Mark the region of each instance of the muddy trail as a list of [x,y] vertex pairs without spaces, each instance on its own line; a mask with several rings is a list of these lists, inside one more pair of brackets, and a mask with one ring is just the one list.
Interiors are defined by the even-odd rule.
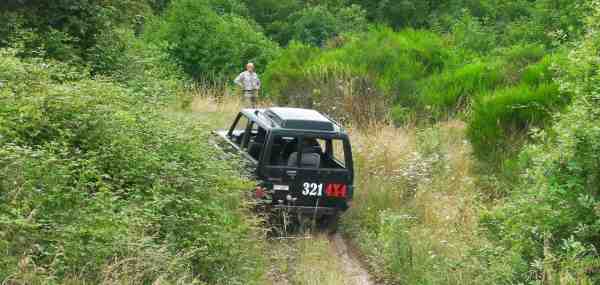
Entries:
[[301,234],[284,237],[272,237],[271,241],[274,247],[271,259],[271,267],[268,274],[271,284],[328,284],[371,285],[377,284],[366,268],[358,253],[340,233],[330,234],[315,232],[317,233]]
[[349,284],[364,285],[372,285],[376,284],[364,266],[364,262],[358,258],[361,258],[356,250],[348,245],[347,240],[343,238],[340,234],[335,234],[330,236],[329,237],[330,243],[333,248],[334,252],[342,264],[342,269],[351,283]]

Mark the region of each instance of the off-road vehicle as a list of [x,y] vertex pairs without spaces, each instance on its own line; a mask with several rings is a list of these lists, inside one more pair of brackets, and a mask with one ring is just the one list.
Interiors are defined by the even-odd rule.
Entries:
[[225,145],[229,149],[240,153],[247,162],[259,183],[254,194],[269,211],[284,210],[288,212],[308,215],[320,218],[331,218],[346,210],[353,195],[353,184],[354,176],[351,146],[348,136],[338,123],[317,111],[307,109],[274,107],[266,109],[243,109],[237,116],[228,130],[219,130],[215,132],[222,140],[221,145]]

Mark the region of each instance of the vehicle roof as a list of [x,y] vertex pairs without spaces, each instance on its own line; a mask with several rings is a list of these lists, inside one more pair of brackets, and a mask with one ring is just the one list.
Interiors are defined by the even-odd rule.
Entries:
[[273,108],[261,109],[245,109],[241,112],[252,119],[263,123],[265,127],[273,129],[276,128],[286,130],[320,132],[335,133],[343,133],[343,130],[339,124],[325,115],[315,110],[299,108],[279,107],[271,107]]

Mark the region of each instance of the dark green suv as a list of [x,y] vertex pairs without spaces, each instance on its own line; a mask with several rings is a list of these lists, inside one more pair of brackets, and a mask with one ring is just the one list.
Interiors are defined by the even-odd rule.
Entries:
[[256,179],[261,183],[257,186],[255,195],[271,210],[283,209],[291,212],[311,215],[317,217],[334,216],[347,209],[352,198],[354,177],[351,145],[348,136],[340,125],[326,116],[314,110],[280,107],[265,109],[245,109],[240,112],[229,129],[216,132],[230,150],[238,151],[248,162]]

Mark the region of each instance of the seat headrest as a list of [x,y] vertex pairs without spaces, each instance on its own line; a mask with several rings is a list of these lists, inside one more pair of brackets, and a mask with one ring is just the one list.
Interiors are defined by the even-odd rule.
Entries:
[[[319,168],[321,159],[320,160],[320,155],[316,153],[303,153],[301,158],[300,167],[313,168]],[[297,160],[298,154],[299,153],[295,152],[290,155],[290,156],[288,160],[288,166],[297,166]]]

